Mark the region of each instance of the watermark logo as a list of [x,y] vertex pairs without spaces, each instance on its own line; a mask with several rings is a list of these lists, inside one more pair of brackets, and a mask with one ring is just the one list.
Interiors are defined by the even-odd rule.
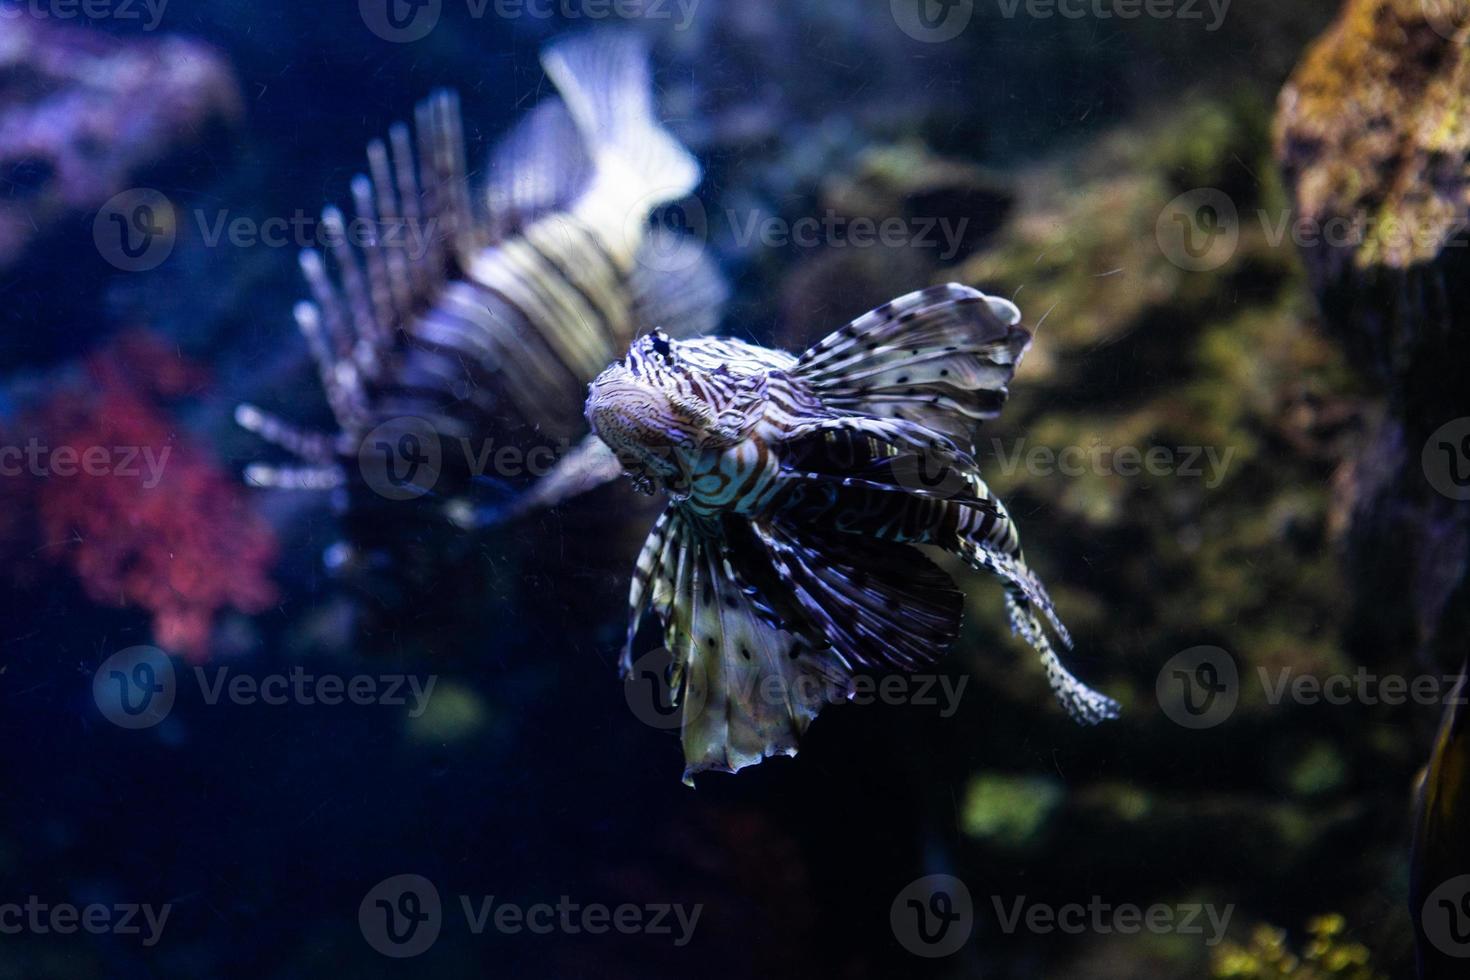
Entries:
[[1164,256],[1175,265],[1188,271],[1211,271],[1219,268],[1232,258],[1239,244],[1240,228],[1238,212],[1231,198],[1219,189],[1203,188],[1189,191],[1176,197],[1165,206],[1156,222],[1156,240]]
[[421,40],[429,35],[437,25],[442,13],[443,0],[359,0],[359,10],[363,21],[370,31],[383,40],[393,43],[410,43]]
[[[1145,477],[1199,479],[1207,490],[1215,490],[1225,482],[1237,451],[1235,447],[1193,446],[1146,446],[1112,445],[1099,441],[1086,445],[1070,445],[1059,448],[1030,444],[1024,437],[1008,443],[996,437],[989,442],[993,463],[987,459],[984,469],[990,473],[992,465],[1009,478],[1021,473],[1033,477],[1048,478],[1058,475],[1071,479],[1092,476],[1132,479]],[[958,460],[941,449],[893,458],[890,463],[893,481],[907,490],[924,496],[949,499],[975,494],[975,487],[968,482]],[[834,460],[856,463],[856,449],[837,444],[828,448]]]
[[[497,895],[457,895],[457,903],[469,933],[478,937],[491,930],[504,935],[603,935],[611,932],[671,937],[676,948],[688,945],[703,911],[703,904],[652,903],[643,905],[574,902],[569,895],[561,895],[556,902],[538,902],[527,905],[507,901]],[[366,941],[375,951],[398,960],[419,956],[434,945],[448,921],[439,893],[433,882],[417,874],[402,874],[383,880],[369,891],[359,906],[359,927]]]
[[1115,446],[1099,441],[1086,445],[1072,445],[1056,449],[1046,446],[1029,446],[1024,436],[1008,448],[998,437],[991,440],[991,448],[1002,473],[1010,477],[1021,471],[1032,476],[1047,477],[1057,474],[1070,478],[1087,476],[1115,476],[1130,479],[1144,476],[1202,480],[1205,489],[1217,489],[1225,480],[1236,452],[1236,447],[1194,446]]
[[1443,38],[1454,41],[1461,38],[1470,19],[1470,5],[1463,0],[1420,0],[1425,18],[1433,30]]
[[896,25],[909,37],[919,42],[936,44],[950,41],[960,36],[970,24],[975,12],[975,0],[890,0],[891,12]]
[[[203,704],[211,707],[224,703],[245,707],[371,705],[408,708],[409,718],[419,718],[427,711],[438,677],[397,674],[367,675],[314,674],[297,665],[286,672],[258,676],[232,672],[228,666],[210,669],[197,665],[183,675],[197,683]],[[179,674],[166,652],[151,646],[137,646],[112,655],[98,667],[93,677],[93,697],[102,715],[121,728],[136,730],[153,727],[163,721],[173,709],[179,689]]]
[[1461,875],[1443,883],[1428,896],[1422,909],[1421,921],[1426,938],[1442,953],[1453,958],[1470,958],[1470,875]]
[[1433,488],[1442,495],[1457,501],[1470,500],[1470,417],[1463,417],[1448,422],[1431,435],[1422,450],[1421,462],[1426,477]]
[[172,710],[177,692],[176,674],[171,659],[162,650],[151,646],[135,646],[116,653],[103,662],[93,675],[93,698],[103,716],[122,729],[136,730],[151,728],[164,720]]
[[968,216],[956,219],[940,216],[846,216],[830,208],[820,215],[806,215],[793,221],[757,210],[743,211],[731,208],[723,216],[733,232],[734,243],[743,251],[758,246],[765,249],[800,248],[865,249],[881,247],[889,249],[910,248],[931,251],[943,264],[955,260],[963,250],[970,224]]
[[[974,490],[966,480],[964,474],[953,457],[943,452],[934,451],[896,458],[891,464],[895,481],[906,490],[927,497],[950,500],[974,494]],[[830,452],[838,458],[856,452],[851,446],[838,442],[830,446]],[[852,457],[846,462],[855,462]]]
[[378,495],[393,501],[404,501],[418,498],[433,491],[442,470],[442,448],[439,435],[431,423],[419,417],[398,417],[384,422],[369,432],[360,445],[358,455],[359,467],[365,482]]
[[[661,206],[660,202],[668,199],[668,191],[651,191],[629,213],[624,230],[630,242],[641,242],[636,254],[638,263],[651,271],[661,273],[680,273],[693,268],[701,259],[710,234],[708,213],[698,197],[687,197],[675,203]],[[652,212],[651,226],[648,216]]]
[[704,710],[708,687],[703,678],[701,661],[696,657],[688,669],[694,673],[693,677],[687,675],[681,680],[682,702],[674,704],[677,693],[670,682],[676,668],[675,659],[669,650],[660,646],[638,658],[624,677],[624,694],[629,708],[637,719],[652,728],[660,730],[672,730],[680,728],[684,721],[697,718]]
[[160,192],[149,188],[125,190],[109,199],[98,212],[93,223],[93,239],[100,255],[113,266],[124,272],[140,272],[154,270],[169,257],[175,245],[178,225],[177,214],[170,200]]
[[1156,225],[1156,238],[1162,253],[1170,262],[1187,271],[1211,271],[1224,265],[1235,255],[1246,219],[1253,219],[1267,247],[1280,248],[1289,243],[1300,250],[1322,249],[1353,250],[1373,241],[1375,247],[1390,254],[1416,254],[1428,250],[1461,249],[1470,246],[1470,233],[1458,218],[1437,216],[1405,218],[1394,214],[1376,214],[1365,210],[1328,216],[1295,213],[1289,208],[1276,210],[1261,208],[1242,214],[1223,191],[1205,187],[1178,195],[1161,210]]
[[358,918],[360,929],[365,939],[374,950],[388,957],[400,959],[416,957],[427,951],[437,940],[443,927],[443,910],[438,890],[428,879],[416,874],[401,874],[384,880],[371,889],[360,904]]
[[969,889],[961,879],[945,874],[934,874],[917,879],[904,888],[895,898],[890,909],[890,923],[894,936],[907,951],[917,956],[928,958],[940,958],[954,954],[968,942],[974,928],[974,909]]
[[1233,713],[1238,703],[1240,692],[1238,668],[1232,656],[1222,648],[1211,646],[1197,646],[1179,653],[1166,662],[1156,678],[1156,694],[1160,707],[1168,718],[1183,727],[1196,730],[1213,728],[1227,720]]

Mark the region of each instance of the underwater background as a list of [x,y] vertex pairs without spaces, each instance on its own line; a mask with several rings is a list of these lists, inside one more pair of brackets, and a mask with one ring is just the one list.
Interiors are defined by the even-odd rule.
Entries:
[[[1453,976],[1470,960],[1470,877],[1463,845],[1412,850],[1416,786],[1466,653],[1470,486],[1466,251],[1470,10],[1450,0],[1147,0],[369,0],[306,4],[267,0],[0,0],[0,581],[0,978],[252,977],[1410,977]],[[706,168],[697,196],[656,219],[706,242],[731,285],[720,333],[797,352],[887,299],[950,280],[1015,300],[1036,337],[1002,416],[979,435],[980,469],[1022,526],[1028,553],[1078,640],[1071,667],[1124,705],[1120,721],[1083,729],[1056,707],[1031,653],[1009,633],[996,584],[968,574],[965,634],[938,666],[823,711],[791,758],[681,786],[677,724],[642,679],[618,680],[629,574],[655,511],[624,482],[480,535],[426,519],[420,502],[344,508],[340,497],[247,487],[244,468],[277,457],[233,419],[241,401],[325,428],[331,415],[291,308],[308,295],[297,252],[317,245],[322,205],[347,203],[367,145],[440,87],[460,92],[471,166],[550,88],[537,55],[567,33],[618,29],[650,37],[661,118]],[[167,690],[167,703],[137,715],[116,677]],[[1417,921],[1446,897],[1467,931]]]

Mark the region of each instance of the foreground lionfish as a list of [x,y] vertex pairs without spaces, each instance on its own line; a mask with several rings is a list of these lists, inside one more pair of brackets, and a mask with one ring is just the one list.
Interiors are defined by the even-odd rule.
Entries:
[[645,602],[650,600],[663,625],[673,701],[682,701],[686,783],[702,770],[736,771],[774,754],[795,755],[798,739],[824,703],[848,696],[854,668],[916,668],[934,661],[958,635],[963,599],[950,577],[912,545],[934,545],[1002,578],[1013,627],[1039,652],[1054,693],[1076,720],[1089,724],[1117,716],[1117,703],[1083,685],[1061,665],[1042,620],[1070,645],[1045,589],[1024,562],[1015,524],[981,479],[972,455],[975,425],[1000,413],[1014,371],[1030,341],[1014,304],[950,284],[900,298],[842,328],[800,357],[730,339],[675,340],[655,331],[593,382],[586,407],[587,419],[643,491],[665,490],[672,498],[639,557],[631,592],[632,619],[622,663],[626,674]]
[[[654,210],[690,195],[701,178],[700,166],[655,119],[647,52],[637,35],[615,31],[563,40],[543,53],[542,64],[561,96],[544,99],[490,156],[483,208],[472,205],[457,98],[437,93],[417,111],[417,160],[409,128],[401,123],[368,149],[371,176],[352,182],[357,227],[365,224],[377,233],[354,249],[342,212],[330,207],[322,215],[336,280],[320,252],[306,251],[300,261],[315,302],[298,304],[295,317],[310,346],[340,432],[333,435],[306,433],[247,404],[236,411],[239,424],[299,457],[305,466],[250,466],[246,478],[255,485],[308,489],[361,488],[354,475],[378,451],[427,457],[424,435],[442,443],[431,477],[450,517],[469,527],[491,512],[470,506],[477,458],[505,445],[577,446],[497,517],[557,502],[619,476],[616,460],[586,430],[578,410],[586,383],[636,336],[658,323],[679,324],[688,335],[712,330],[725,297],[724,283],[696,241],[650,225]],[[422,477],[395,500],[430,489]],[[373,486],[384,497],[395,488]]]

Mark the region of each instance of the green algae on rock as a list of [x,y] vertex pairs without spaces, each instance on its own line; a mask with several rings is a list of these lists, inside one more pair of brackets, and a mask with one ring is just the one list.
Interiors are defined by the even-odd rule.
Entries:
[[1274,144],[1300,226],[1319,233],[1299,249],[1326,321],[1360,369],[1383,386],[1387,408],[1343,483],[1352,502],[1357,575],[1373,601],[1362,606],[1355,629],[1365,648],[1411,648],[1444,665],[1457,662],[1463,651],[1432,649],[1464,633],[1453,596],[1465,593],[1470,557],[1470,516],[1434,472],[1438,452],[1456,445],[1434,435],[1467,415],[1463,381],[1470,371],[1470,161],[1470,4],[1463,0],[1349,0],[1336,23],[1310,48],[1279,97]]

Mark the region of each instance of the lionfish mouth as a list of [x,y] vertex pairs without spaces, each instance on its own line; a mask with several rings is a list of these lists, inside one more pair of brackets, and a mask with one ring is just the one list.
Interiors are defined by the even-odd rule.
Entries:
[[677,459],[675,434],[666,431],[654,422],[660,415],[658,402],[662,396],[626,379],[610,378],[594,382],[586,407],[586,418],[592,430],[614,453],[639,490],[650,493],[660,486],[675,492],[683,482],[683,471]]

